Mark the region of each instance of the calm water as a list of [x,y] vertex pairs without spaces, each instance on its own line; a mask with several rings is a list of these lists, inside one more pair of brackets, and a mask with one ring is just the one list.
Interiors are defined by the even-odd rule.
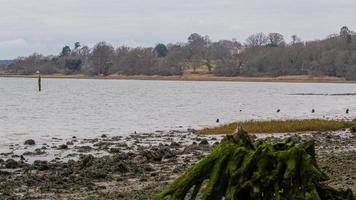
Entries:
[[[37,92],[37,79],[0,78],[0,137],[1,135],[0,146],[7,146],[12,143],[22,143],[25,139],[32,138],[42,141],[49,141],[52,137],[67,138],[74,135],[81,138],[92,137],[103,134],[114,135],[120,135],[135,132],[143,132],[184,128],[198,128],[216,125],[215,121],[218,117],[221,123],[226,123],[237,120],[292,118],[305,118],[322,117],[333,118],[356,117],[356,96],[351,96],[289,95],[293,93],[356,93],[356,85],[348,84],[316,84],[284,83],[248,83],[226,82],[193,82],[159,81],[105,80],[88,80],[46,79],[42,81],[43,89],[41,93]],[[345,108],[350,108],[350,115],[345,114]],[[310,114],[313,107],[317,113]],[[280,114],[275,111],[281,109]]]

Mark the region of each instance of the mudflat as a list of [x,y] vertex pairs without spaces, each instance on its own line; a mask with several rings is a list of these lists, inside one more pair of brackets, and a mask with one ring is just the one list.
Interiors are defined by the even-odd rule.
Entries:
[[[39,144],[34,141],[30,140],[25,143],[10,146],[9,151],[0,153],[0,192],[6,197],[20,199],[54,199],[73,198],[96,199],[150,199],[170,183],[211,151],[221,140],[224,136],[199,136],[194,134],[195,130],[179,131],[159,131],[152,133],[133,134],[126,136],[115,136],[105,135],[95,138],[79,139],[75,137],[64,139],[52,138],[57,143]],[[290,136],[295,141],[300,143],[311,140],[315,140],[316,148],[316,155],[319,166],[330,178],[327,184],[336,188],[350,188],[356,194],[356,134],[348,130],[341,131],[283,134],[260,134],[250,135],[255,139],[267,140],[273,142]]]

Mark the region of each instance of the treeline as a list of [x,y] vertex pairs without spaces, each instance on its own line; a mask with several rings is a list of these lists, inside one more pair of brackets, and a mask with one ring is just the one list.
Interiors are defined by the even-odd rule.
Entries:
[[92,48],[77,42],[71,47],[66,45],[58,55],[44,56],[40,54],[34,54],[28,57],[21,57],[14,60],[6,69],[7,73],[24,74],[33,74],[38,70],[45,74],[55,73],[101,75],[119,74],[126,75],[181,75],[185,72],[199,72],[203,71],[220,76],[270,76],[293,75],[330,76],[344,77],[348,79],[356,79],[356,35],[345,26],[340,29],[340,34],[333,34],[322,40],[304,42],[296,35],[291,36],[291,42],[287,43],[283,35],[276,33],[257,33],[248,37],[244,43],[232,40],[211,41],[209,37],[200,35],[196,33],[191,34],[186,42],[173,44],[158,44],[154,47],[139,47],[133,48],[125,46],[120,46],[115,49],[110,43],[100,42]]

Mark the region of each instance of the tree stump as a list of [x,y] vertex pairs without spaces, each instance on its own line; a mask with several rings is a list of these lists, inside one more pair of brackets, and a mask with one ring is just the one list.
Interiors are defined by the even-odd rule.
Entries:
[[253,142],[248,135],[243,129],[238,129],[235,134],[226,136],[218,146],[208,155],[175,181],[162,192],[153,199],[160,200],[166,199],[173,200],[195,199],[208,200],[238,200],[259,199],[272,200],[352,200],[353,195],[351,190],[336,190],[321,183],[329,178],[319,168],[316,161],[315,156],[314,142],[309,142],[303,145],[297,144],[289,138],[282,142],[274,143],[262,141],[257,141]]

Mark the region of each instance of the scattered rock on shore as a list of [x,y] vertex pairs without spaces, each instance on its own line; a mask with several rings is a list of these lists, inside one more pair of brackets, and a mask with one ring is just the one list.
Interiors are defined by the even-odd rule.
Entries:
[[18,162],[12,159],[7,159],[9,160],[6,160],[5,164],[5,168],[12,169],[18,168],[19,166]]
[[[8,198],[23,195],[18,191],[29,190],[29,197],[37,197],[45,199],[53,199],[53,194],[64,194],[70,199],[86,198],[91,194],[109,193],[115,197],[130,199],[151,199],[152,192],[157,193],[162,187],[189,168],[208,153],[214,147],[213,143],[219,144],[221,136],[209,137],[203,137],[185,132],[163,132],[158,134],[151,133],[109,137],[104,138],[80,139],[66,151],[61,151],[66,147],[59,144],[66,143],[62,140],[57,140],[50,146],[57,146],[52,149],[48,148],[44,155],[35,155],[44,151],[33,150],[28,145],[26,160],[29,164],[19,161],[19,156],[12,158],[13,155],[18,155],[15,149],[8,153],[0,155],[3,160],[2,164],[0,158],[0,168],[4,169],[4,173],[0,172],[0,180],[4,182],[0,186],[0,192],[7,190]],[[333,178],[329,181],[331,185],[347,185],[356,183],[356,177],[352,175],[356,170],[354,166],[355,160],[352,154],[345,159],[342,153],[338,154],[336,163],[330,161],[335,152],[340,152],[356,147],[356,134],[346,131],[345,136],[341,137],[333,132],[299,136],[294,136],[294,140],[302,142],[313,138],[316,142],[318,161],[321,167],[328,167],[326,171]],[[52,161],[39,161],[39,157],[45,157],[51,156]],[[266,137],[267,141],[281,140],[277,137]],[[348,170],[340,169],[345,165]],[[12,187],[4,187],[9,184]],[[109,196],[103,196],[103,200]]]
[[29,146],[35,145],[35,140],[31,139],[29,139],[25,141],[24,144],[27,145],[31,145]]

